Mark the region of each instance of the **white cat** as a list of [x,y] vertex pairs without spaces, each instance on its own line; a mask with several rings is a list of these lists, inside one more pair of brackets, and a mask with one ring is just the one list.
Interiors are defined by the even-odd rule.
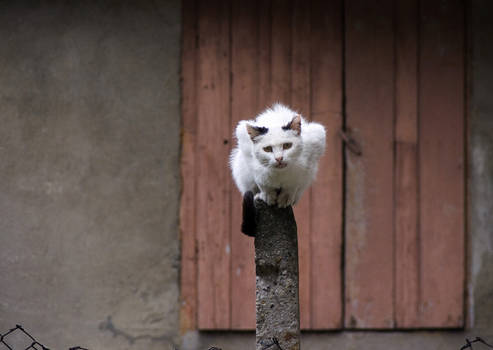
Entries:
[[249,191],[253,192],[256,198],[263,200],[269,205],[276,205],[282,208],[296,204],[299,200],[302,194],[314,180],[318,166],[318,162],[325,149],[325,128],[320,124],[307,121],[296,112],[281,104],[276,104],[257,116],[255,120],[248,120],[240,121],[236,129],[237,147],[231,152],[230,163],[234,180],[243,196]]

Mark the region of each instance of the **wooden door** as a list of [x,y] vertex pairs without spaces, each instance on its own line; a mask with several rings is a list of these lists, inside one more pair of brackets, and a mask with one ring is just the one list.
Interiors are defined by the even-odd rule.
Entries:
[[369,2],[362,0],[346,0],[346,61],[346,126],[362,147],[361,157],[346,151],[345,304],[345,327],[353,328],[463,327],[464,279],[464,23],[464,10],[462,1],[433,1],[419,2],[414,0]]
[[[183,4],[182,105],[183,125],[181,225],[182,257],[181,290],[182,302],[181,329],[255,329],[255,288],[253,240],[239,233],[241,197],[232,183],[227,163],[229,153],[234,144],[232,132],[238,120],[249,119],[274,102],[281,101],[327,127],[327,151],[322,159],[317,180],[295,209],[299,232],[301,325],[303,329],[461,327],[463,323],[464,255],[464,8],[460,1],[431,1],[419,6],[417,0],[368,2],[361,0],[331,1],[257,1],[245,2],[185,0]],[[362,154],[357,156],[344,146],[339,136],[343,129],[361,146]]]

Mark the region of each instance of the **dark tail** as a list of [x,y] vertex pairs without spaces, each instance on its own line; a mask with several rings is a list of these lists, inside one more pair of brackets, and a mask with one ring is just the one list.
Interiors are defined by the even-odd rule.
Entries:
[[256,233],[256,210],[254,204],[254,196],[252,191],[248,191],[244,194],[243,201],[243,216],[242,220],[241,231],[248,236],[255,237]]

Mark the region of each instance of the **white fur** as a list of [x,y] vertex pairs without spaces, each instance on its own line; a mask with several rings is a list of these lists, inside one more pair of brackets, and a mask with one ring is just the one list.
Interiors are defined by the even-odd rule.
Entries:
[[[315,179],[319,160],[325,149],[325,130],[322,125],[314,122],[309,122],[301,118],[301,134],[293,130],[283,130],[282,127],[288,124],[298,113],[281,104],[276,104],[258,115],[255,120],[248,120],[240,121],[235,132],[238,143],[236,148],[232,152],[230,158],[230,164],[234,181],[242,194],[251,190],[256,196],[270,205],[276,204],[280,207],[285,207],[296,204],[305,190]],[[254,126],[269,128],[267,133],[256,137],[253,142],[247,131],[247,124]],[[293,145],[288,149],[283,149],[283,145],[289,143]],[[263,149],[268,146],[272,147],[272,152],[267,152]],[[285,167],[279,169],[276,165]]]

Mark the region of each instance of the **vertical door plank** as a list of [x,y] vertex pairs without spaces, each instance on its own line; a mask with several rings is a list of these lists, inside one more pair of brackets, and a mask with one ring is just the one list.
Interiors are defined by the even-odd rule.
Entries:
[[417,225],[418,221],[417,194],[418,183],[417,172],[417,149],[415,144],[397,141],[396,145],[395,194],[395,232],[396,236],[395,259],[395,299],[395,315],[396,327],[400,328],[419,327],[419,289],[420,285],[419,272],[419,253]]
[[393,1],[387,0],[372,2],[361,0],[347,0],[346,5],[346,49],[347,125],[362,148],[362,156],[357,156],[346,149],[347,163],[346,192],[346,242],[345,325],[350,328],[386,328],[393,327],[393,153],[394,56],[393,51]]
[[196,238],[195,185],[197,172],[196,167],[196,149],[195,144],[197,135],[196,104],[196,23],[196,0],[184,0],[183,5],[182,82],[182,104],[181,108],[183,121],[181,168],[182,188],[180,210],[181,265],[181,279],[180,328],[181,332],[196,329],[197,297],[197,271],[196,248]]
[[[293,0],[293,12],[291,31],[292,40],[291,89],[291,104],[294,109],[298,111],[306,118],[310,119],[310,41],[306,39],[310,37],[310,2],[302,0]],[[306,191],[303,195],[299,203],[294,208],[298,231],[299,263],[299,287],[300,309],[300,325],[302,329],[310,329],[312,325],[310,318],[311,312],[310,293],[311,261],[310,242],[310,191]]]
[[223,141],[230,139],[231,132],[230,113],[229,20],[229,2],[225,0],[201,1],[199,7],[198,29],[199,33],[199,53],[198,110],[198,141],[197,208],[198,272],[198,301],[199,305],[198,322],[199,329],[225,329],[230,328],[231,305],[230,282],[231,261],[230,230],[230,203],[231,181],[228,167],[229,145]]
[[311,10],[311,33],[310,37],[311,67],[311,116],[313,120],[322,123],[326,128],[327,137],[325,154],[320,161],[318,176],[312,187],[311,194],[311,307],[311,329],[333,329],[342,327],[342,277],[341,264],[342,242],[342,146],[338,133],[342,125],[342,7],[340,1],[314,1]]
[[263,111],[266,108],[272,103],[271,90],[271,43],[272,33],[271,10],[272,10],[271,1],[264,1],[258,0],[258,7],[257,15],[258,19],[257,29],[258,57],[258,86],[256,87],[257,95],[257,112]]
[[[257,47],[257,7],[255,1],[239,2],[235,0],[232,4],[232,46],[231,50],[232,58],[232,127],[232,131],[240,120],[253,119],[257,111],[258,62]],[[240,228],[242,217],[241,205],[242,201],[241,196],[235,187],[232,192],[232,220],[231,235],[232,268],[231,275],[232,329],[255,329],[255,271],[253,239],[241,233]]]
[[395,264],[395,317],[396,327],[419,327],[418,319],[419,289],[418,215],[417,200],[418,189],[417,164],[417,76],[418,44],[417,40],[418,16],[418,5],[416,0],[405,0],[396,2],[396,79],[395,83],[396,95],[395,137],[396,141],[395,168]]
[[279,102],[289,105],[291,101],[291,57],[292,53],[291,46],[291,1],[279,0],[272,0],[272,10],[271,14],[272,18],[271,37],[271,102]]
[[420,44],[419,113],[420,205],[421,295],[421,327],[463,327],[464,273],[464,125],[464,7],[461,0],[435,1],[421,2]]

